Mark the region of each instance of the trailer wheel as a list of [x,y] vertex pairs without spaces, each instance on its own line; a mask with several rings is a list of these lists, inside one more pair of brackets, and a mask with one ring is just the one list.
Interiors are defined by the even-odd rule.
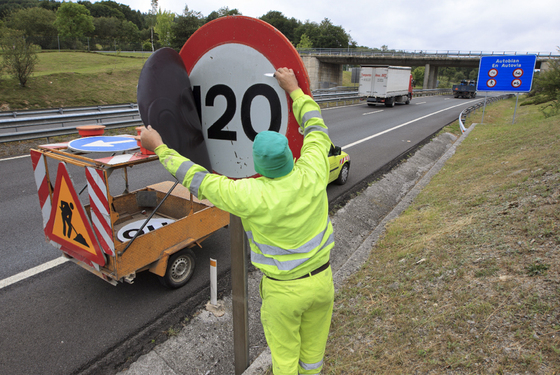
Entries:
[[386,99],[385,102],[385,106],[388,107],[393,107],[395,106],[395,102],[393,97]]
[[193,251],[189,249],[183,249],[170,256],[169,259],[165,275],[159,278],[161,283],[165,286],[172,289],[180,288],[186,284],[193,275],[195,267],[195,255]]
[[405,102],[406,105],[410,104],[411,98],[411,96],[409,95],[407,95],[407,98]]

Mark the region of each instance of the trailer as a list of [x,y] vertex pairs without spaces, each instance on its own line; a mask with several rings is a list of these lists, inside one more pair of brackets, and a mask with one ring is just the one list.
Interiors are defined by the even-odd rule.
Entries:
[[460,84],[452,86],[452,90],[454,98],[462,97],[463,98],[475,98],[476,96],[476,80],[462,80]]
[[[229,214],[206,201],[199,200],[177,181],[166,181],[154,184],[129,192],[128,169],[143,163],[158,161],[157,156],[142,152],[128,152],[106,155],[86,154],[70,149],[67,144],[42,145],[30,151],[43,219],[43,228],[47,240],[61,251],[64,257],[113,285],[123,282],[133,283],[137,273],[147,271],[156,274],[164,285],[170,288],[178,288],[186,284],[194,272],[195,257],[191,247],[198,246],[215,232],[229,224]],[[112,194],[109,182],[111,175],[124,175],[126,189],[120,194]],[[85,175],[86,186],[74,186],[70,172],[82,171]],[[89,203],[82,203],[79,196],[86,189]],[[93,136],[89,144],[100,144]],[[115,145],[126,141],[114,141]],[[113,173],[121,169],[123,173]]]
[[378,103],[385,104],[386,107],[394,107],[395,103],[400,103],[409,104],[412,98],[412,93],[413,81],[410,67],[384,66],[362,66],[361,69],[358,94],[366,99],[367,104],[372,106]]

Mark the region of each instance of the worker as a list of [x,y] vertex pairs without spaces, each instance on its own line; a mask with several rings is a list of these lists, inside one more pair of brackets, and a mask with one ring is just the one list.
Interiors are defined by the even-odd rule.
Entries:
[[219,208],[240,217],[251,248],[251,261],[264,274],[259,285],[262,299],[261,319],[266,339],[271,351],[274,375],[320,374],[333,310],[334,292],[332,273],[329,261],[334,244],[333,228],[328,215],[328,200],[326,192],[329,174],[328,152],[331,142],[317,103],[301,90],[292,69],[280,68],[274,73],[278,83],[289,95],[293,102],[293,112],[305,135],[300,157],[295,163],[286,137],[278,132],[262,131],[255,138],[252,149],[255,169],[262,177],[235,180],[209,172],[166,146],[157,131],[149,126],[143,129],[139,138],[144,148],[155,152],[166,169],[172,174],[199,199],[207,199]]

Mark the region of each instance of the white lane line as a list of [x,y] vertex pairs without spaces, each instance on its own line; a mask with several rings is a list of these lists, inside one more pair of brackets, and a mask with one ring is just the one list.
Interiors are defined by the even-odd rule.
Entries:
[[415,103],[415,105],[418,105],[428,103],[426,102],[418,102],[420,103]]
[[379,110],[377,111],[365,113],[362,114],[363,116],[377,113],[382,112],[383,112],[383,110]]
[[17,159],[28,157],[30,157],[30,155],[24,155],[20,156],[12,157],[8,158],[0,159],[0,161],[7,161]]
[[23,280],[55,267],[68,261],[68,258],[60,257],[50,261],[7,278],[0,281],[0,289],[16,283]]
[[476,100],[471,100],[473,101],[465,102],[437,111],[410,121],[396,126],[376,134],[370,136],[342,147],[344,150],[369,140],[397,129],[411,124],[418,121],[434,115],[448,110],[460,106],[462,106],[471,102],[473,102]]

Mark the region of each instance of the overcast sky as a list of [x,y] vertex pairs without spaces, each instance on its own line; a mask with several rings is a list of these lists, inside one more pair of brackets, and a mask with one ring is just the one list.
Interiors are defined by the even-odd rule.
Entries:
[[[439,50],[467,51],[546,52],[558,53],[560,42],[560,0],[529,1],[525,0],[392,0],[388,1],[362,0],[339,1],[311,0],[204,0],[186,2],[182,0],[158,0],[160,9],[182,14],[186,5],[192,10],[201,12],[204,16],[225,6],[231,9],[238,9],[242,15],[259,18],[271,10],[282,12],[287,18],[294,18],[302,22],[309,21],[319,23],[327,17],[334,25],[343,27],[359,45],[376,48],[386,45],[391,49],[432,51]],[[151,0],[117,0],[117,2],[129,5],[132,9],[147,13],[151,5]]]

